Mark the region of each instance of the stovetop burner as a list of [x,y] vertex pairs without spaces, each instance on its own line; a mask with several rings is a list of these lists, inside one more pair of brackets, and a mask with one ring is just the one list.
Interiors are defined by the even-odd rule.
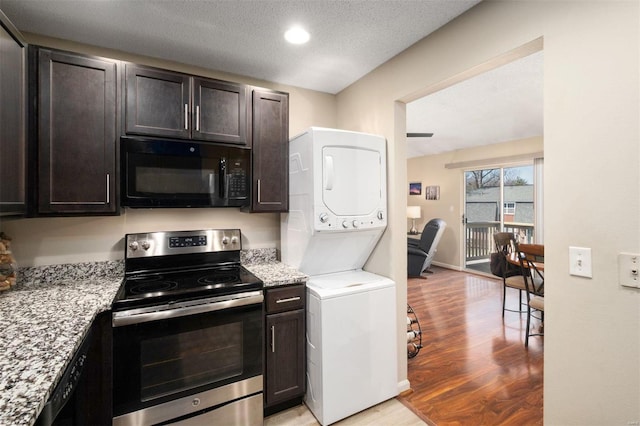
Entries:
[[114,302],[114,309],[148,306],[204,297],[218,296],[247,291],[262,289],[263,282],[240,265],[191,270],[182,270],[159,273],[144,274],[126,277]]
[[262,281],[240,265],[240,230],[208,230],[206,231],[186,231],[139,234],[128,234],[126,238],[127,250],[125,256],[125,279],[113,303],[113,310],[152,306],[194,299],[212,297],[262,289],[263,285]]
[[160,292],[164,292],[172,290],[178,287],[178,283],[174,281],[160,281],[156,279],[144,280],[139,280],[133,279],[131,283],[130,292],[132,294],[150,294]]
[[237,275],[228,274],[222,273],[205,276],[198,279],[198,282],[202,284],[208,285],[212,284],[216,285],[221,286],[228,283],[232,283],[238,280]]

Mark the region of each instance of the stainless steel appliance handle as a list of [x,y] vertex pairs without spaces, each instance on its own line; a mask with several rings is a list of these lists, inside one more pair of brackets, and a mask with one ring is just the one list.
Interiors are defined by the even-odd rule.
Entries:
[[203,313],[256,304],[262,304],[264,299],[262,291],[234,294],[233,297],[226,300],[216,300],[206,299],[182,303],[177,303],[173,305],[164,305],[151,308],[154,311],[146,311],[146,308],[128,311],[114,312],[112,319],[112,326],[117,327],[167,319]]
[[218,178],[218,193],[220,198],[226,198],[225,185],[227,172],[226,159],[225,157],[221,157],[219,161]]
[[184,110],[185,112],[185,130],[188,130],[188,104],[185,104]]
[[199,105],[197,105],[196,108],[196,131],[199,131],[200,125],[200,118]]
[[106,175],[106,204],[109,204],[110,202],[110,175],[108,172]]

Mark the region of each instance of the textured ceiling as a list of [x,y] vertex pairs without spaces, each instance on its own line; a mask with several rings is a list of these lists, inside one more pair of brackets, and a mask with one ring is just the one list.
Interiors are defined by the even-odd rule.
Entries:
[[[207,68],[330,93],[337,93],[378,66],[472,7],[481,0],[170,0],[0,0],[0,8],[20,30],[148,56],[166,59]],[[305,27],[311,34],[311,41],[303,46],[289,45],[283,38],[284,31],[295,24]]]
[[[264,80],[331,93],[337,93],[375,68],[480,2],[480,0],[70,0],[0,0],[0,8],[20,30],[138,54],[170,60]],[[433,132],[433,138],[412,138],[408,140],[408,157],[412,157],[542,135],[542,52],[494,70],[407,105],[407,132]],[[284,31],[295,24],[303,26],[311,33],[310,43],[301,46],[291,45],[283,40]]]
[[407,154],[409,158],[466,148],[516,140],[543,135],[543,52],[538,52],[432,94],[407,105],[407,133],[434,133],[430,138],[408,138]]

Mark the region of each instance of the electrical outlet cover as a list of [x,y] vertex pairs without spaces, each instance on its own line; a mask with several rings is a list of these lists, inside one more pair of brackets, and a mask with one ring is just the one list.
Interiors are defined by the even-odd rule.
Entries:
[[628,287],[640,288],[640,254],[634,253],[623,253],[618,253],[618,276],[620,285]]

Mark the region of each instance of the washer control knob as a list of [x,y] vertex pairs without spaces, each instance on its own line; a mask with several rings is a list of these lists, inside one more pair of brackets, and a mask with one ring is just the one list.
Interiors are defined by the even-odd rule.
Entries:
[[225,236],[226,237],[223,237],[221,241],[223,245],[227,245],[229,242],[229,238]]
[[129,246],[130,250],[135,251],[139,248],[139,245],[137,241],[134,241],[129,244]]
[[149,249],[150,248],[150,244],[149,242],[145,240],[146,241],[142,241],[140,245],[141,245],[141,246],[145,251]]
[[321,223],[326,223],[328,221],[329,217],[327,213],[322,213],[319,215],[319,219]]
[[343,228],[347,228],[349,227],[349,223],[347,221],[343,221],[342,224]]
[[359,226],[359,222],[357,220],[353,220],[352,222],[352,226],[355,228],[358,228]]
[[384,213],[382,211],[378,211],[377,216],[377,217],[379,220],[383,220],[384,218]]

